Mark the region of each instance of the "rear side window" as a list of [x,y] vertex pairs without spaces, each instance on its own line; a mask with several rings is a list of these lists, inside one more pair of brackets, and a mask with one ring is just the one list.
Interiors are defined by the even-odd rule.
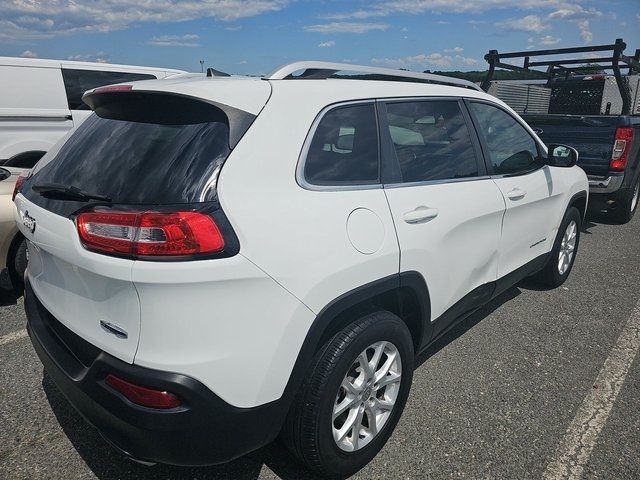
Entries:
[[511,115],[499,108],[483,103],[471,102],[470,108],[475,117],[480,135],[484,140],[493,169],[494,174],[514,174],[525,173],[541,167],[545,164],[540,157],[535,140],[523,126]]
[[74,110],[88,110],[89,108],[82,100],[82,96],[87,91],[102,86],[126,82],[131,82],[140,80],[157,79],[154,75],[149,74],[135,73],[100,71],[69,69],[62,69],[62,73],[68,102],[69,109]]
[[387,118],[390,134],[403,182],[418,182],[473,177],[478,175],[478,163],[468,128],[457,101],[414,101],[416,102],[387,103]]
[[343,185],[374,184],[379,183],[379,155],[377,126],[375,108],[373,104],[357,104],[346,106],[338,107],[330,111],[323,116],[316,129],[307,153],[304,165],[304,177],[308,183],[316,185]]

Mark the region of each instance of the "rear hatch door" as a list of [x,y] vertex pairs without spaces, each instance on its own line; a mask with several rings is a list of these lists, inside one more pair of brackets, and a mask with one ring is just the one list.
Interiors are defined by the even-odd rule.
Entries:
[[578,163],[588,175],[604,176],[608,174],[616,130],[620,120],[616,117],[565,115],[524,115],[523,117],[546,144],[562,144],[575,147],[579,154],[579,159]]
[[[90,104],[97,113],[90,116],[65,143],[55,147],[39,162],[16,198],[16,219],[20,229],[29,241],[30,260],[27,277],[36,297],[57,320],[89,342],[120,359],[132,363],[136,353],[141,327],[141,305],[131,274],[133,265],[141,260],[121,255],[98,253],[83,247],[75,221],[80,213],[96,207],[118,210],[154,211],[168,207],[180,209],[217,202],[216,179],[222,163],[255,116],[235,109],[224,111],[218,104],[161,92],[146,93],[134,91],[93,94]],[[42,191],[42,185],[66,186],[96,196],[90,199]]]

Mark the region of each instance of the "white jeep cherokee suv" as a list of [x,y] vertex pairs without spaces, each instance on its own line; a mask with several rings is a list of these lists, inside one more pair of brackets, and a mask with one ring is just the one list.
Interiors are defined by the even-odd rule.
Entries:
[[[265,78],[185,76],[94,89],[83,98],[95,113],[69,139],[48,153],[21,187],[15,201],[18,225],[30,244],[25,300],[30,337],[48,373],[74,406],[116,447],[137,460],[182,465],[202,465],[226,462],[272,441],[280,434],[299,460],[328,476],[350,475],[370,461],[386,442],[401,416],[411,385],[415,357],[454,324],[525,277],[533,275],[549,286],[562,285],[572,269],[587,201],[588,181],[569,146],[545,146],[511,108],[465,81],[425,74],[319,62],[286,65]],[[357,71],[367,76],[335,78],[337,71]]]

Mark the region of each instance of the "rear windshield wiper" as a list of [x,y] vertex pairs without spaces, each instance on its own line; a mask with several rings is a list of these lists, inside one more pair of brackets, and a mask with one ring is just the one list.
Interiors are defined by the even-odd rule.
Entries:
[[70,200],[83,201],[96,200],[111,203],[111,198],[104,195],[88,193],[76,187],[53,183],[40,183],[32,186],[32,190],[38,193],[43,197],[62,200]]

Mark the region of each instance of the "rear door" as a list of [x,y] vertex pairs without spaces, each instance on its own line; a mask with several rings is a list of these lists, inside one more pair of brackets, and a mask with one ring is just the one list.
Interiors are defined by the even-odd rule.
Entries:
[[0,65],[0,165],[11,159],[9,166],[22,167],[32,167],[28,162],[22,163],[20,155],[29,152],[46,152],[50,148],[74,126],[68,108],[60,69],[52,64],[48,66],[34,66]]
[[553,169],[546,166],[542,151],[536,140],[525,127],[522,122],[505,109],[492,103],[477,101],[469,101],[468,105],[481,141],[488,167],[494,182],[503,194],[506,207],[500,243],[498,277],[503,277],[548,252],[553,244],[557,219],[554,213],[559,211],[564,188],[554,177]]
[[461,101],[455,99],[427,100],[426,99],[387,101],[380,105],[381,127],[386,138],[388,147],[385,152],[391,161],[390,173],[392,180],[384,185],[395,224],[401,253],[400,271],[418,271],[425,279],[431,296],[431,321],[436,320],[448,311],[441,328],[447,321],[482,303],[491,295],[496,276],[501,224],[504,211],[504,201],[496,184],[487,176],[475,135]]

